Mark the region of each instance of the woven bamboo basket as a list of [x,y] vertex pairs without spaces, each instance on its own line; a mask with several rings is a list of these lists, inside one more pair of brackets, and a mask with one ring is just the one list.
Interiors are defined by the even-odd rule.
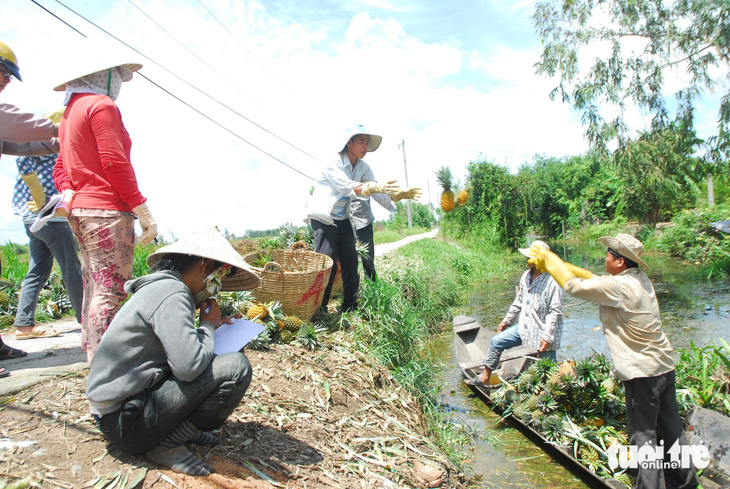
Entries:
[[261,284],[251,291],[258,301],[265,302],[277,300],[282,304],[282,311],[288,315],[295,315],[306,321],[311,319],[321,304],[324,291],[327,285],[333,262],[331,258],[323,254],[309,250],[305,242],[298,242],[293,245],[291,249],[284,250],[280,249],[271,250],[271,261],[262,268],[252,264],[260,258],[260,252],[247,253],[243,258],[261,279]]

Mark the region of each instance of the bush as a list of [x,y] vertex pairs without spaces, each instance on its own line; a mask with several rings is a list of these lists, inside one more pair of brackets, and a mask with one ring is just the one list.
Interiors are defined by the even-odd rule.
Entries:
[[721,274],[730,275],[730,235],[721,232],[713,228],[709,223],[725,219],[730,215],[730,205],[725,204],[716,206],[691,209],[684,210],[677,214],[672,221],[676,225],[666,229],[657,240],[656,249],[680,257],[688,261],[710,265],[710,274]]

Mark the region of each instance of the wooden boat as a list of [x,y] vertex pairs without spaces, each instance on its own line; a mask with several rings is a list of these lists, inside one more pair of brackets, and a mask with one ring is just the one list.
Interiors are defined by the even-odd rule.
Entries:
[[[713,461],[708,469],[703,472],[700,481],[704,488],[730,489],[727,478],[730,471],[729,451],[730,445],[727,441],[727,433],[730,433],[730,418],[698,407],[689,415],[690,425],[688,432],[690,443],[703,443],[709,446]],[[471,316],[458,316],[453,319],[456,359],[465,378],[474,378],[480,375],[483,368],[482,364],[492,337],[498,333],[483,326]],[[567,447],[553,444],[540,433],[514,415],[506,417],[526,436],[593,488],[626,489],[625,485],[612,478],[603,478],[597,475],[575,458],[573,452]],[[537,352],[533,349],[523,346],[505,351],[496,370],[500,378],[508,381],[519,376],[523,372],[537,359]],[[490,390],[499,387],[498,383],[493,385],[483,386],[472,386],[486,403],[491,404],[489,400]]]

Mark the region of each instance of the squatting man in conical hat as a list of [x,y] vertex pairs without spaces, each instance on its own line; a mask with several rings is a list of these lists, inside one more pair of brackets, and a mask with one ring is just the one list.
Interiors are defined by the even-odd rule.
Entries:
[[[528,261],[528,268],[521,277],[517,294],[505,317],[498,326],[496,335],[492,337],[483,364],[485,369],[478,377],[464,381],[467,385],[481,386],[497,383],[499,379],[497,375],[492,376],[504,350],[522,345],[533,348],[541,358],[556,360],[556,352],[560,345],[563,329],[563,315],[562,311],[563,293],[561,288],[551,276],[538,269]],[[536,240],[531,246],[550,250],[549,246],[544,241]],[[528,259],[532,258],[529,248],[520,248],[519,251]]]
[[[220,290],[249,290],[259,285],[260,279],[215,227],[162,248],[149,256],[147,262],[155,272],[126,283],[125,290],[132,295],[116,315],[101,342],[91,364],[86,391],[91,411],[105,437],[123,451],[133,454],[144,454],[149,460],[176,471],[192,475],[209,475],[215,469],[194,455],[185,447],[186,443],[207,444],[219,441],[211,431],[221,426],[240,402],[251,381],[251,366],[243,352],[214,355],[215,330],[231,319],[221,317],[221,312],[213,296]],[[195,308],[201,309],[199,327],[195,323]]]
[[[142,245],[150,243],[157,235],[157,225],[147,205],[147,199],[140,191],[131,161],[131,139],[124,126],[119,109],[115,103],[124,82],[132,81],[133,75],[143,65],[130,61],[127,56],[105,48],[90,46],[86,43],[66,64],[54,90],[64,92],[65,110],[59,132],[61,147],[54,173],[55,185],[64,196],[56,212],[67,216],[70,211],[69,222],[80,244],[84,277],[84,290],[82,322],[82,348],[87,354],[87,361],[91,362],[102,336],[126,297],[123,291],[123,284],[132,277],[135,241]],[[135,238],[134,224],[138,217],[143,233]],[[93,280],[101,275],[107,280]]]
[[[0,155],[31,156],[51,155],[58,152],[59,147],[58,142],[55,138],[58,134],[58,126],[48,118],[36,116],[22,111],[14,105],[0,102]],[[14,78],[22,82],[18,60],[14,52],[7,44],[0,42],[0,92],[2,92]],[[28,203],[35,208],[41,207],[45,204],[46,196],[37,171],[33,169],[22,172],[19,166],[21,184],[25,185],[32,199],[22,202],[23,209]],[[0,338],[0,360],[6,360],[26,356],[27,352],[5,345]],[[38,335],[41,330],[34,325],[23,325],[18,330],[18,335],[34,334]],[[0,366],[0,377],[7,377],[11,373]]]
[[[663,441],[666,455],[677,441],[681,447],[688,445],[676,402],[675,381],[675,366],[672,346],[661,328],[660,311],[652,281],[640,267],[649,268],[641,257],[644,250],[643,244],[631,235],[621,233],[614,237],[603,237],[598,240],[607,248],[605,263],[606,276],[595,276],[589,271],[563,261],[549,250],[533,245],[529,252],[535,257],[530,260],[538,269],[548,272],[570,295],[598,304],[604,335],[614,363],[614,373],[625,385],[627,431],[630,445],[639,448],[647,444],[654,447]],[[640,465],[638,471],[637,488],[665,488],[665,476],[672,472],[682,489],[698,487],[698,482],[694,466],[663,470],[659,464]]]
[[[376,195],[386,196],[393,202],[405,199],[420,199],[420,188],[401,189],[394,180],[382,184],[375,181],[370,167],[362,159],[367,153],[377,150],[383,138],[369,131],[362,125],[357,125],[347,131],[340,144],[337,157],[328,163],[317,178],[307,210],[306,222],[311,224],[314,232],[315,251],[331,257],[333,261],[332,271],[324,292],[321,307],[325,311],[328,304],[337,270],[337,264],[339,259],[343,284],[343,295],[341,307],[342,312],[357,310],[357,294],[359,286],[358,259],[356,248],[356,233],[353,225],[351,203],[356,200],[364,200]],[[388,209],[391,203],[384,201]]]

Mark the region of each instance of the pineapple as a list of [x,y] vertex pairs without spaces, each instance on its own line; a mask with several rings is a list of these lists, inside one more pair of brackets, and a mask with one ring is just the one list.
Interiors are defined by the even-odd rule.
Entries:
[[5,315],[0,316],[0,326],[6,327],[13,326],[14,322],[14,316],[7,314],[3,314]]
[[440,203],[442,209],[446,212],[452,211],[455,207],[454,193],[451,189],[452,183],[452,176],[451,171],[448,167],[442,166],[436,173],[438,182],[442,186],[443,190]]
[[286,316],[283,320],[283,329],[290,332],[294,333],[298,333],[303,323],[301,319],[295,316]]
[[250,320],[261,320],[261,324],[263,324],[262,320],[266,317],[268,313],[268,308],[263,304],[259,303],[255,303],[249,307],[246,313]]
[[15,283],[11,280],[6,278],[0,278],[0,289],[10,288],[11,289],[15,287]]
[[538,396],[537,403],[537,407],[541,412],[546,413],[550,413],[557,410],[559,406],[557,402],[552,395],[548,394],[543,394]]
[[327,328],[323,326],[317,326],[310,324],[304,324],[298,335],[298,341],[306,348],[310,350],[314,350],[318,348],[320,344],[319,337],[322,333],[326,332]]
[[527,409],[530,411],[535,411],[538,407],[538,402],[539,396],[535,395],[532,395],[527,401]]
[[529,412],[529,411],[526,405],[522,403],[518,403],[513,406],[512,414],[519,419],[523,420],[528,416]]
[[589,465],[599,463],[599,455],[597,451],[591,446],[587,445],[581,445],[579,451],[579,455],[581,459],[589,464]]
[[601,387],[603,387],[608,394],[614,394],[616,383],[613,377],[606,377],[601,383]]
[[632,476],[625,472],[624,472],[617,474],[614,478],[619,482],[630,488],[634,486],[635,482],[635,480]]
[[0,290],[0,309],[7,309],[10,303],[10,295],[4,290]]
[[469,192],[467,189],[463,189],[457,194],[456,203],[459,207],[460,206],[464,205],[467,201],[469,197]]

